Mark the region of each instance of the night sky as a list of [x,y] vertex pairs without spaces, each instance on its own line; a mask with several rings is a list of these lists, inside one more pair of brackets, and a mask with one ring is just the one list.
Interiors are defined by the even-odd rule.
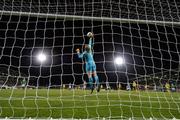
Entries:
[[[153,74],[165,71],[177,71],[179,64],[180,38],[179,30],[180,31],[179,26],[168,25],[168,26],[149,24],[127,23],[119,23],[78,20],[68,20],[60,19],[19,16],[10,16],[2,15],[0,18],[0,67],[5,67],[13,70],[18,71],[19,75],[24,74],[31,78],[30,81],[34,86],[40,85],[44,86],[66,84],[70,83],[82,84],[85,79],[87,82],[87,77],[84,72],[83,65],[83,61],[77,57],[75,50],[83,47],[83,45],[88,43],[88,38],[85,36],[87,32],[91,31],[95,34],[94,57],[97,67],[97,72],[101,82],[109,81],[110,82],[124,82],[132,80],[140,75],[144,75]],[[41,65],[36,59],[37,54],[42,51],[46,53],[48,61]],[[118,66],[114,64],[114,58],[118,56],[122,56],[126,59],[126,64],[122,66]]]

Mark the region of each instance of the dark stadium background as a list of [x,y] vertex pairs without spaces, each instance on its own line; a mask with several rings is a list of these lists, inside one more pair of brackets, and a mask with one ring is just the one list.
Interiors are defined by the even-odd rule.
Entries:
[[[151,24],[106,22],[89,20],[68,20],[57,18],[40,17],[13,15],[6,15],[0,14],[0,66],[10,71],[11,69],[17,72],[19,76],[25,75],[30,78],[29,84],[37,86],[44,86],[59,85],[63,82],[65,84],[71,83],[82,84],[83,80],[87,80],[86,76],[83,72],[81,59],[78,59],[75,53],[75,48],[82,48],[83,45],[88,43],[88,38],[84,36],[87,32],[92,31],[95,35],[94,56],[97,66],[97,71],[101,82],[117,82],[117,81],[126,83],[127,81],[131,81],[137,78],[141,75],[146,75],[159,73],[161,77],[166,72],[170,80],[175,71],[178,75],[174,80],[178,81],[179,72],[178,73],[179,65],[180,37],[179,33],[180,29],[179,26],[169,24],[166,26],[162,24],[161,25]],[[149,10],[150,6],[146,8],[148,10],[141,9],[141,6],[149,5],[152,3],[140,1],[137,3],[131,1],[127,4],[130,6],[125,6],[128,2],[125,0],[121,1],[122,3],[120,7],[121,11],[117,10],[120,8],[115,4],[111,5],[108,1],[100,2],[97,1],[93,4],[86,4],[83,8],[76,6],[82,2],[78,1],[74,2],[70,1],[62,1],[58,8],[60,9],[55,9],[52,7],[56,5],[57,1],[53,1],[48,4],[45,2],[40,2],[32,1],[32,6],[29,2],[25,1],[22,4],[18,2],[13,3],[9,0],[0,2],[1,9],[18,11],[33,12],[47,13],[69,14],[73,15],[98,16],[108,17],[153,20],[159,20],[174,21],[178,20],[177,16],[173,10],[174,6],[165,6],[168,4],[161,4],[155,3],[157,8],[154,8],[154,11]],[[48,56],[48,61],[41,66],[37,61],[36,56],[39,51],[44,51]],[[122,66],[118,66],[114,64],[114,56],[124,56],[126,64]],[[92,5],[95,7],[102,6],[103,11],[87,12],[92,10]],[[168,7],[173,12],[169,13],[166,13]],[[158,7],[161,7],[162,12],[156,11]],[[138,8],[132,7],[134,4],[138,4]],[[148,15],[147,15],[142,11],[146,11]],[[37,8],[39,5],[44,7]],[[128,14],[127,13],[128,8],[130,10]],[[87,3],[91,3],[91,1],[87,1]],[[62,5],[68,5],[65,7]]]

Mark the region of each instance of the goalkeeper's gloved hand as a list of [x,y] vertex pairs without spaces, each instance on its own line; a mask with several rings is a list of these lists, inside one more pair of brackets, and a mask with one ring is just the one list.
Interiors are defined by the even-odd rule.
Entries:
[[78,54],[80,52],[79,48],[77,48],[76,51]]
[[91,32],[88,32],[87,35],[89,38],[93,38],[94,36],[95,35]]

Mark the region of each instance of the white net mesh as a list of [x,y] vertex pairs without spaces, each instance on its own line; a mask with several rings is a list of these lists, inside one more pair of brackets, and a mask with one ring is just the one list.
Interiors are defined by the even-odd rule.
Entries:
[[[59,1],[55,0],[46,2],[39,0],[31,0],[27,1],[19,0],[12,1],[8,0],[0,1],[0,100],[0,118],[37,118],[79,119],[100,119],[104,118],[113,119],[127,119],[131,118],[136,119],[180,119],[180,97],[179,93],[180,85],[179,78],[180,61],[179,49],[180,51],[179,16],[179,10],[180,2],[164,0],[149,0],[151,1],[143,0],[138,1],[124,0],[119,1],[113,0],[109,1],[105,0],[88,1],[74,0]],[[96,66],[96,70],[100,81],[101,89],[98,93],[95,89],[92,94],[85,66],[85,59],[79,59],[75,49],[79,48],[81,53],[84,51],[84,45],[89,43],[89,39],[86,35],[89,31],[94,33],[93,55]]]

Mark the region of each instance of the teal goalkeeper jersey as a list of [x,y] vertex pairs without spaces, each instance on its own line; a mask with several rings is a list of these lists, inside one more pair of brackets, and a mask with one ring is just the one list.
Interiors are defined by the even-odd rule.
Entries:
[[85,58],[85,62],[88,63],[94,62],[92,50],[91,50],[93,45],[92,38],[90,38],[89,41],[88,48],[89,46],[90,50],[89,52],[85,51],[82,53],[78,53],[78,57],[81,58],[85,57],[83,58]]

